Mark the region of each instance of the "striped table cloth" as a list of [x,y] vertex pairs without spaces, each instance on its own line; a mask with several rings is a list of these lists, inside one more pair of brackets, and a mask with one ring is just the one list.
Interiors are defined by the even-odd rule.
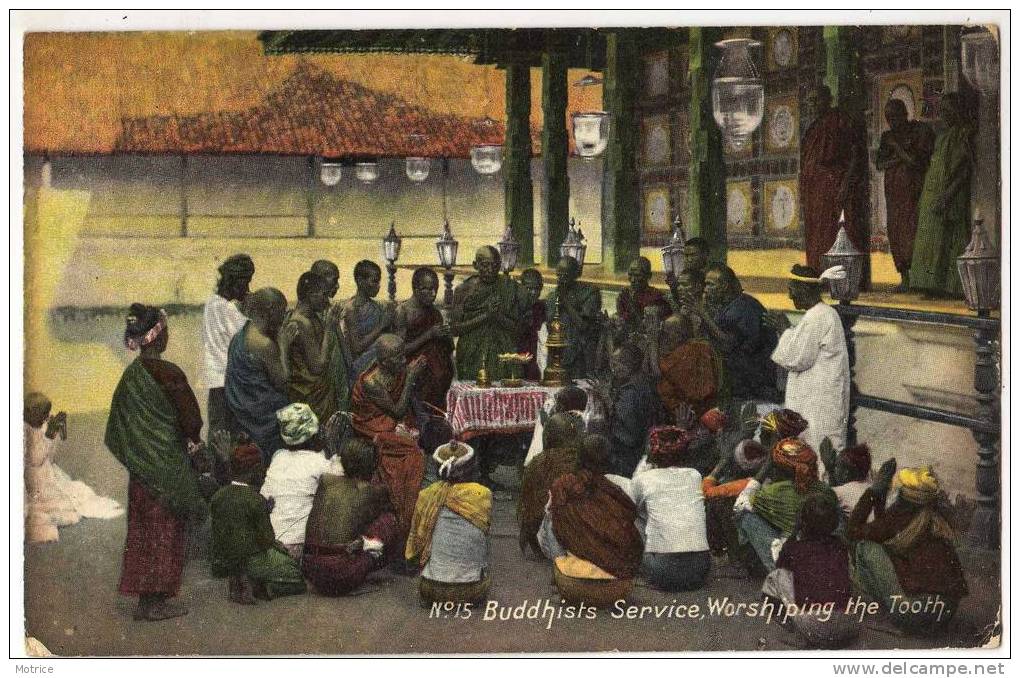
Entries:
[[457,381],[452,384],[447,395],[447,419],[456,437],[462,441],[476,436],[490,434],[515,434],[532,430],[538,418],[538,413],[547,399],[557,391],[558,387],[543,387],[533,382],[526,382],[522,387],[512,388],[491,387],[487,388],[478,388],[473,381]]

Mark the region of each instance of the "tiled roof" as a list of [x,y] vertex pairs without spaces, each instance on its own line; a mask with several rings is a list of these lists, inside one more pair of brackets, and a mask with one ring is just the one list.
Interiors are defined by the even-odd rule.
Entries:
[[[401,157],[418,155],[428,157],[468,157],[472,146],[480,144],[502,144],[505,132],[503,123],[489,119],[471,118],[439,113],[335,76],[315,65],[302,61],[291,75],[257,105],[244,110],[207,112],[188,116],[153,116],[123,119],[121,132],[115,143],[114,151],[139,153],[230,154],[256,153],[334,157]],[[532,146],[538,152],[539,131],[532,129]]]

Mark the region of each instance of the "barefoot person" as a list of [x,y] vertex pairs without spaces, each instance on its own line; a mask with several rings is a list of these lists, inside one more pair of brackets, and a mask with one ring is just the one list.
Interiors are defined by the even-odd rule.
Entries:
[[133,303],[127,319],[124,340],[129,350],[141,350],[140,357],[128,365],[114,393],[105,434],[105,445],[129,472],[127,529],[119,590],[122,594],[138,596],[139,600],[134,616],[135,620],[157,621],[187,614],[187,608],[170,600],[179,593],[185,557],[186,522],[191,518],[203,519],[208,511],[189,457],[201,450],[202,421],[197,400],[184,374],[178,366],[162,359],[169,337],[166,312],[154,307]]
[[285,354],[289,368],[288,396],[292,402],[307,404],[320,421],[327,421],[338,409],[336,397],[336,385],[329,367],[332,360],[331,352],[339,349],[328,329],[338,324],[339,307],[329,305],[329,283],[322,277],[310,271],[300,276],[297,288],[298,303],[288,315],[284,325],[293,324],[296,336],[286,347]]

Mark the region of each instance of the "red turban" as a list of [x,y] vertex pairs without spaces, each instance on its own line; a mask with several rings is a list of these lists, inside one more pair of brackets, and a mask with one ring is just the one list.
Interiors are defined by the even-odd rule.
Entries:
[[654,427],[649,436],[649,460],[660,467],[678,466],[682,464],[692,438],[690,434],[682,428],[674,426]]
[[777,442],[772,451],[772,459],[775,464],[794,473],[794,482],[798,493],[803,494],[808,491],[811,484],[816,480],[818,475],[817,466],[817,456],[810,446],[796,438],[786,438]]
[[717,433],[723,429],[727,423],[727,416],[719,408],[712,408],[704,413],[700,419],[700,423],[713,433]]

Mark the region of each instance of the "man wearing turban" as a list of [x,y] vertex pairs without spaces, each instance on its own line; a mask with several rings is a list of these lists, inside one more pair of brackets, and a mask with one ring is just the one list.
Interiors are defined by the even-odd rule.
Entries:
[[287,547],[292,556],[300,558],[305,538],[306,525],[321,476],[328,473],[342,476],[343,470],[336,456],[327,458],[319,431],[319,420],[309,405],[304,403],[294,403],[279,410],[276,414],[284,447],[276,452],[269,466],[261,491],[262,496],[274,503],[270,517],[277,539]]
[[[895,460],[890,460],[881,468],[875,481],[863,495],[850,515],[847,534],[852,544],[851,560],[855,582],[860,589],[886,606],[894,600],[904,600],[908,603],[918,600],[925,602],[937,595],[945,602],[945,607],[922,606],[922,612],[893,613],[891,621],[909,630],[930,629],[945,624],[952,616],[962,598],[968,594],[967,584],[953,543],[956,536],[949,507],[938,478],[930,467],[901,469],[895,476],[899,488],[895,502],[886,510],[886,499],[895,471]],[[874,520],[867,522],[873,512]]]
[[[773,447],[769,460],[735,501],[734,511],[739,514],[738,529],[741,543],[750,544],[766,572],[776,569],[771,547],[774,540],[788,537],[794,530],[797,516],[805,499],[812,494],[821,494],[829,501],[838,504],[838,500],[828,485],[818,480],[817,457],[811,447],[795,437],[781,440]],[[772,479],[769,483],[763,484],[766,479]]]
[[828,437],[837,450],[844,448],[849,414],[850,384],[849,357],[841,320],[836,310],[821,300],[822,288],[826,279],[844,277],[847,273],[840,267],[834,267],[819,275],[813,269],[794,265],[789,282],[789,295],[795,307],[806,312],[797,325],[783,332],[770,358],[788,373],[784,406],[801,414],[808,423],[807,429],[801,436],[813,450],[818,450],[823,438]]

